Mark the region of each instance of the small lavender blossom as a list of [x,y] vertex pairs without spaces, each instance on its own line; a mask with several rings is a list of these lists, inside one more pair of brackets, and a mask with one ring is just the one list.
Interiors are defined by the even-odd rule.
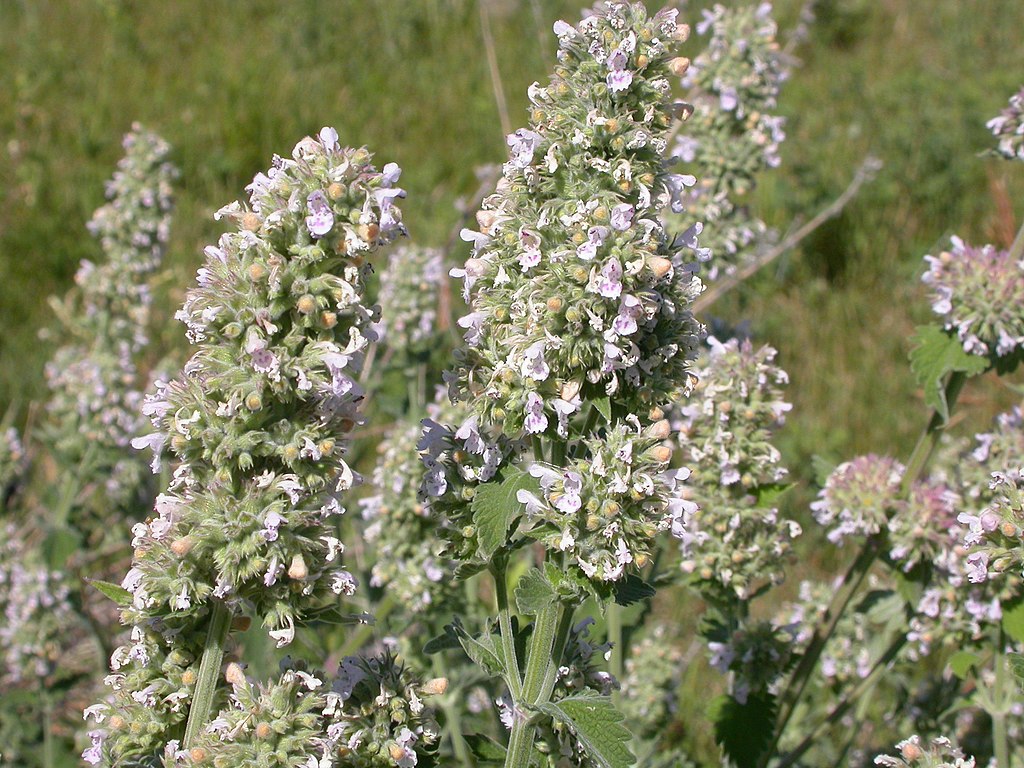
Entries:
[[942,736],[933,738],[930,743],[924,744],[919,736],[913,735],[895,745],[898,756],[890,755],[879,755],[874,758],[874,764],[888,768],[975,768],[975,759],[964,755],[963,751],[949,738]]
[[1000,250],[991,245],[975,247],[954,236],[951,240],[952,248],[936,256],[925,256],[929,268],[922,279],[932,290],[932,310],[941,317],[945,329],[958,337],[967,353],[981,356],[1006,357],[1024,348],[1024,259],[1012,260],[1009,251]]
[[[133,527],[135,558],[122,585],[132,597],[121,618],[133,626],[131,643],[115,650],[109,681],[114,697],[103,713],[130,726],[110,729],[100,747],[103,765],[149,759],[162,750],[187,715],[201,649],[215,601],[230,613],[245,612],[260,618],[280,647],[294,639],[296,624],[311,611],[356,589],[355,579],[342,565],[333,518],[344,512],[340,498],[358,479],[343,457],[343,442],[358,422],[362,392],[357,381],[374,314],[364,300],[365,256],[404,232],[395,201],[405,193],[371,165],[369,152],[339,147],[335,131],[324,128],[318,139],[306,138],[295,147],[291,159],[279,158],[249,186],[249,205],[234,203],[218,212],[238,226],[205,250],[206,262],[178,317],[188,326],[187,336],[199,348],[175,380],[159,384],[144,406],[157,431],[132,443],[174,455],[173,477],[167,492],[157,497],[154,517]],[[321,198],[328,200],[334,224],[327,231]],[[309,296],[318,309],[306,312]]]
[[986,126],[997,140],[996,154],[1008,160],[1024,160],[1024,87],[1010,98],[1008,106],[997,116],[987,122]]
[[27,456],[21,439],[16,429],[12,427],[0,431],[0,513],[5,511],[18,485],[22,480],[27,470]]
[[1024,577],[1024,468],[1019,467],[1008,471],[993,472],[990,487],[992,501],[975,515],[965,511],[958,516],[958,521],[966,526],[963,543],[967,549],[966,565],[968,581],[978,583],[1001,576],[1005,570]]
[[446,277],[443,255],[440,250],[405,246],[396,249],[389,258],[387,266],[381,274],[379,299],[382,320],[378,325],[382,341],[401,361],[428,355],[435,349],[438,339],[438,303],[442,284]]
[[660,624],[651,628],[640,641],[632,646],[629,657],[625,661],[624,675],[620,683],[619,707],[624,714],[631,732],[642,738],[656,738],[664,729],[664,724],[672,719],[677,709],[676,692],[684,666],[683,653],[673,642],[676,634],[666,625]]
[[754,186],[757,173],[780,165],[779,146],[785,138],[783,118],[774,114],[781,86],[788,77],[791,64],[776,40],[777,29],[770,2],[730,7],[719,4],[707,11],[697,29],[698,34],[709,35],[708,47],[686,68],[682,85],[693,90],[693,113],[687,133],[678,137],[672,152],[702,180],[686,194],[684,206],[687,217],[706,223],[703,245],[713,254],[707,273],[709,281],[736,271],[762,244],[773,237],[764,223],[750,216],[742,200]]

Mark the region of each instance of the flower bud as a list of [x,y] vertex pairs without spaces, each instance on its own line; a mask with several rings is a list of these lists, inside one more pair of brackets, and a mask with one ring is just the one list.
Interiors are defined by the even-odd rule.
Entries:
[[648,266],[658,280],[668,274],[672,268],[672,262],[666,258],[660,257],[652,257],[647,260]]
[[262,280],[267,274],[267,269],[261,262],[255,262],[250,265],[247,271],[251,281],[258,282]]
[[260,722],[255,729],[255,735],[257,739],[264,740],[269,738],[272,734],[273,730],[269,724],[265,722]]
[[252,392],[247,395],[245,399],[245,407],[254,412],[261,410],[262,406],[262,400],[260,394],[256,392]]
[[226,680],[230,685],[235,686],[243,685],[247,682],[241,665],[236,662],[231,662],[226,666],[225,677]]
[[304,580],[308,574],[308,570],[304,560],[301,554],[295,554],[287,571],[289,577],[298,581]]
[[421,692],[426,695],[442,695],[447,691],[449,684],[448,678],[440,677],[426,681],[421,688]]
[[690,28],[688,24],[681,24],[677,25],[673,35],[673,39],[681,43],[686,42],[690,35]]
[[672,448],[665,445],[658,445],[650,449],[650,456],[656,461],[660,463],[666,463],[671,460],[672,452]]
[[334,328],[337,324],[337,314],[332,311],[325,311],[320,314],[320,322],[323,327],[329,329]]
[[195,763],[200,763],[204,761],[207,755],[206,750],[200,747],[197,747],[190,750],[189,755],[190,759]]
[[688,69],[690,65],[690,59],[685,57],[676,57],[668,62],[668,68],[672,74],[678,77],[682,77]]
[[170,546],[171,551],[178,557],[181,558],[185,557],[195,544],[194,540],[190,537],[186,536],[173,541]]
[[335,182],[329,185],[327,191],[328,196],[333,200],[338,200],[346,194],[346,188],[343,184]]
[[254,212],[250,211],[243,215],[241,221],[241,225],[244,230],[255,232],[260,229],[262,222],[258,214]]
[[548,299],[546,303],[548,310],[554,313],[560,312],[563,306],[563,300],[559,297],[555,296]]
[[307,315],[312,314],[317,308],[317,303],[315,297],[310,294],[305,294],[299,298],[296,305],[297,310],[302,314]]
[[373,222],[368,224],[359,225],[357,232],[361,240],[370,243],[374,242],[378,237],[380,230],[379,226]]
[[671,433],[671,426],[667,419],[661,419],[648,427],[646,431],[647,436],[659,440],[663,440],[669,437]]

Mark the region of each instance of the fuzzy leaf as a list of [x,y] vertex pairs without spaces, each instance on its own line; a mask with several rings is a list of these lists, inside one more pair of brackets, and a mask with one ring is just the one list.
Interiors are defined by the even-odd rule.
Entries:
[[557,596],[554,588],[544,573],[537,568],[533,568],[523,575],[519,581],[515,590],[515,596],[516,604],[520,613],[531,615],[537,615],[546,607],[552,604]]
[[585,692],[539,706],[541,711],[569,727],[594,764],[603,768],[627,768],[635,764],[636,758],[629,749],[630,733],[623,724],[624,716],[615,708],[610,698],[589,692]]
[[968,673],[972,667],[976,666],[981,659],[979,655],[965,650],[961,650],[954,654],[949,660],[949,665],[954,674],[960,679],[963,680],[967,678]]
[[758,487],[754,491],[757,500],[756,505],[757,508],[765,509],[774,507],[778,505],[780,499],[789,491],[796,486],[796,483],[774,483]]
[[503,766],[506,758],[507,749],[486,735],[482,734],[471,734],[465,736],[465,740],[477,762],[477,766]]
[[957,371],[972,376],[982,373],[988,368],[990,362],[987,358],[967,353],[958,339],[935,325],[920,326],[912,340],[916,343],[910,354],[910,365],[917,381],[924,389],[925,402],[936,410],[942,417],[944,422],[949,419],[949,407],[946,399],[944,382],[948,374]]
[[598,398],[591,400],[592,404],[604,418],[606,422],[611,423],[611,405],[609,396]]
[[423,647],[423,652],[428,655],[432,655],[443,651],[463,647],[459,637],[451,625],[447,625],[443,634],[430,639]]
[[132,604],[133,596],[129,591],[116,584],[99,580],[88,580],[89,583],[101,593],[120,607],[127,607]]
[[774,697],[750,697],[745,704],[741,704],[730,696],[724,695],[715,699],[709,707],[708,717],[714,724],[716,741],[737,768],[754,768],[770,742],[775,727],[776,707]]
[[1008,637],[1018,642],[1024,642],[1024,598],[1009,604],[1002,605],[1002,627]]
[[488,674],[493,676],[506,674],[506,666],[503,653],[500,644],[494,642],[494,637],[488,633],[481,634],[478,638],[471,636],[460,623],[457,622],[451,625],[467,655]]
[[471,504],[474,523],[477,527],[480,553],[485,560],[490,560],[498,549],[505,544],[509,528],[522,513],[523,504],[517,500],[518,490],[528,490],[535,491],[539,488],[537,480],[525,472],[517,468],[509,468],[501,482],[485,483],[479,486]]
[[613,588],[615,602],[622,606],[627,606],[642,600],[653,597],[656,593],[655,588],[634,574],[630,574],[614,583]]

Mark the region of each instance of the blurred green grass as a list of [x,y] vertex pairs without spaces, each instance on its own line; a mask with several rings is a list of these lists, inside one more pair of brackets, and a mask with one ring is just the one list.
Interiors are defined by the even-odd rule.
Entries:
[[[181,348],[182,334],[171,316],[198,265],[202,247],[220,233],[210,214],[235,197],[275,152],[285,152],[302,136],[332,123],[348,144],[368,144],[381,160],[402,164],[406,222],[418,243],[441,244],[456,219],[455,200],[476,190],[475,166],[504,159],[504,146],[475,0],[308,0],[286,4],[267,0],[158,3],[123,0],[0,0],[0,66],[6,77],[0,108],[0,307],[5,327],[0,339],[0,411],[43,398],[42,367],[59,338],[39,343],[38,330],[53,325],[45,296],[67,290],[80,259],[98,256],[84,227],[120,154],[119,138],[137,119],[172,142],[182,175],[167,271],[160,285],[157,352]],[[990,145],[984,123],[1024,81],[1024,4],[1011,0],[964,3],[957,0],[819,0],[810,40],[796,50],[803,62],[786,85],[779,109],[789,118],[782,169],[767,176],[756,195],[756,208],[772,224],[783,229],[798,216],[807,217],[842,190],[866,152],[883,159],[885,169],[854,203],[808,242],[713,308],[732,322],[748,318],[756,338],[779,347],[781,364],[791,372],[792,424],[781,440],[797,475],[807,476],[812,453],[841,457],[865,450],[905,453],[924,416],[905,362],[912,325],[926,319],[929,309],[919,282],[922,254],[937,250],[954,231],[968,239],[1000,241],[1023,211],[1024,177],[1017,169],[976,155]],[[579,16],[580,5],[560,0],[490,1],[496,55],[513,124],[524,123],[527,84],[545,78],[553,60],[552,21]],[[985,385],[972,391],[980,414],[964,428],[979,427],[1012,393]],[[793,26],[801,4],[798,0],[779,0],[776,11],[783,29]],[[691,22],[699,19],[699,3],[684,12]]]

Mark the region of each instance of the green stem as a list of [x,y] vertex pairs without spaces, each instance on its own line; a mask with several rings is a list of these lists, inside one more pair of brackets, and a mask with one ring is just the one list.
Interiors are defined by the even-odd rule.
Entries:
[[[468,751],[467,745],[463,737],[460,708],[453,701],[454,690],[450,689],[440,699],[440,704],[445,716],[445,729],[452,746],[457,761],[465,768],[473,768],[474,763]],[[437,654],[433,658],[432,664],[434,673],[437,677],[445,677],[441,656]]]
[[616,679],[621,681],[623,676],[624,657],[622,611],[620,606],[613,602],[608,607],[606,612],[607,618],[607,630],[608,640],[612,645],[612,651],[610,661],[610,672]]
[[[1009,254],[1009,260],[1012,262],[1018,262],[1024,255],[1024,221],[1022,224],[1011,246]],[[1004,768],[1000,764],[999,768]]]
[[995,677],[993,696],[996,711],[991,712],[993,732],[993,744],[997,768],[1011,768],[1006,719],[1007,702],[1004,689],[1006,680],[1006,663],[1004,651],[1005,637],[1003,629],[1000,627],[998,640],[994,655]]
[[196,686],[189,712],[182,748],[189,749],[195,741],[209,721],[219,681],[221,664],[223,659],[225,646],[230,631],[232,611],[221,601],[213,601],[207,637],[200,664]]
[[546,697],[550,697],[549,678],[551,668],[558,669],[553,654],[556,639],[564,622],[564,610],[562,604],[557,602],[543,608],[537,616],[527,653],[525,673],[521,697],[514,700],[514,721],[504,768],[529,768],[532,756],[536,725],[530,716],[528,710],[546,702]]
[[514,635],[512,628],[508,594],[507,573],[507,562],[505,557],[497,557],[491,564],[491,573],[495,583],[500,632],[503,651],[507,666],[507,681],[513,700],[518,702],[522,695],[523,684],[515,648]]
[[[825,627],[815,631],[808,646],[781,697],[777,725],[771,742],[758,764],[759,768],[764,768],[772,757],[827,643],[881,549],[881,536],[868,537],[854,562],[849,568],[824,615]],[[932,415],[907,462],[900,489],[900,498],[907,498],[913,486],[929,462],[948,421],[936,411]],[[952,372],[944,390],[949,413],[952,412],[967,377],[963,372]]]
[[51,692],[44,688],[41,692],[43,700],[43,763],[45,768],[55,768],[56,764],[53,731],[53,697]]

